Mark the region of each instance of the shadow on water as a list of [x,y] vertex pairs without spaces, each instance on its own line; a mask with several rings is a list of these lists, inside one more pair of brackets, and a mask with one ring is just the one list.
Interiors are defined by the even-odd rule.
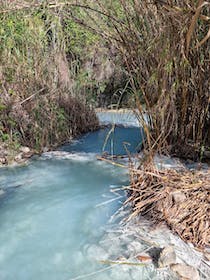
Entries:
[[61,150],[71,152],[99,153],[106,152],[109,154],[119,155],[123,155],[127,154],[127,149],[130,153],[134,153],[138,151],[141,147],[141,143],[143,138],[143,130],[138,127],[129,127],[117,126],[113,129],[112,125],[101,129],[97,131],[89,133],[79,138],[79,141],[75,141],[72,145],[67,144],[61,147]]

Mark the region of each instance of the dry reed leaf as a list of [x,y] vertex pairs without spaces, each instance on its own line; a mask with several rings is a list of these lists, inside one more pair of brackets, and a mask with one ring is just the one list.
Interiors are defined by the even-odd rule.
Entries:
[[195,30],[196,24],[199,17],[202,9],[205,5],[209,5],[209,3],[204,1],[205,0],[199,0],[197,10],[196,8],[195,14],[192,19],[191,24],[187,33],[186,40],[186,56],[188,56],[189,52],[190,45],[193,33]]

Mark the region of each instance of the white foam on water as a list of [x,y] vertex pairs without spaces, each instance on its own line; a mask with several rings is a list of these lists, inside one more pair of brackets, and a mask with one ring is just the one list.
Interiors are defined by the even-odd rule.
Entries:
[[94,161],[96,158],[96,154],[94,153],[74,153],[62,151],[50,151],[52,152],[47,152],[42,154],[41,159],[52,159],[69,160],[81,162]]
[[126,110],[125,112],[119,111],[107,111],[97,112],[97,116],[101,125],[107,125],[111,124],[127,126],[132,127],[139,127],[139,122],[135,114],[132,110],[128,111]]

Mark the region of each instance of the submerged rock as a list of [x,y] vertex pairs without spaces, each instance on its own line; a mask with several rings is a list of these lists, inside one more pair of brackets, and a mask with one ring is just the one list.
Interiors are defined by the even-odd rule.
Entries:
[[167,247],[166,247],[161,251],[160,256],[158,262],[158,267],[162,268],[165,267],[166,267],[172,264],[176,263],[176,256],[173,246],[169,246]]
[[2,156],[4,157],[0,157],[0,165],[4,165],[8,164],[6,157]]
[[14,161],[15,159],[15,162],[20,163],[24,163],[26,161],[26,157],[25,159],[23,153],[19,153],[16,157],[15,155]]
[[175,264],[171,265],[172,272],[173,270],[180,278],[180,280],[200,280],[199,272],[193,267],[188,265],[182,264]]
[[29,147],[23,146],[21,147],[20,147],[19,151],[23,153],[29,153],[31,151]]

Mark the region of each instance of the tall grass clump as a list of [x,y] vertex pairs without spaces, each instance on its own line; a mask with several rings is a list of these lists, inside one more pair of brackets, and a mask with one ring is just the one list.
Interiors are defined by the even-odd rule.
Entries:
[[134,207],[130,218],[140,214],[149,216],[155,223],[164,222],[185,241],[193,243],[197,248],[204,250],[209,246],[209,207],[208,188],[210,179],[208,170],[195,171],[159,170],[154,163],[154,155],[158,153],[174,155],[184,158],[196,160],[201,160],[205,157],[209,158],[210,142],[210,65],[209,61],[210,49],[210,1],[171,0],[157,1],[128,1],[120,0],[124,16],[120,23],[112,22],[112,37],[116,37],[116,45],[124,59],[125,67],[130,75],[132,86],[135,96],[139,119],[144,127],[146,137],[145,142],[145,156],[141,162],[138,170],[131,171],[131,184],[128,188],[130,196],[127,201]]
[[127,5],[125,1],[121,1],[126,17],[126,22],[122,32],[119,33],[119,39],[122,43],[123,54],[129,73],[132,75],[134,92],[140,92],[142,96],[140,100],[137,95],[136,103],[141,116],[145,111],[149,117],[149,121],[145,126],[147,138],[147,145],[149,150],[158,151],[187,158],[198,159],[202,157],[205,151],[208,151],[210,144],[209,130],[210,124],[210,102],[209,89],[210,81],[209,72],[210,68],[209,59],[210,47],[209,43],[210,3],[202,1],[189,1],[132,1],[131,6]]
[[71,51],[68,45],[67,37],[58,11],[48,9],[48,6],[40,6],[35,9],[31,8],[25,10],[24,7],[18,6],[14,9],[10,6],[2,6],[0,12],[0,140],[4,142],[10,142],[28,146],[40,150],[45,146],[50,147],[61,143],[80,133],[97,128],[97,119],[92,109],[86,104],[85,97],[82,97],[79,90],[75,90],[73,80],[75,76],[75,70],[72,65],[77,64],[77,58],[73,56],[67,60],[67,54]]

